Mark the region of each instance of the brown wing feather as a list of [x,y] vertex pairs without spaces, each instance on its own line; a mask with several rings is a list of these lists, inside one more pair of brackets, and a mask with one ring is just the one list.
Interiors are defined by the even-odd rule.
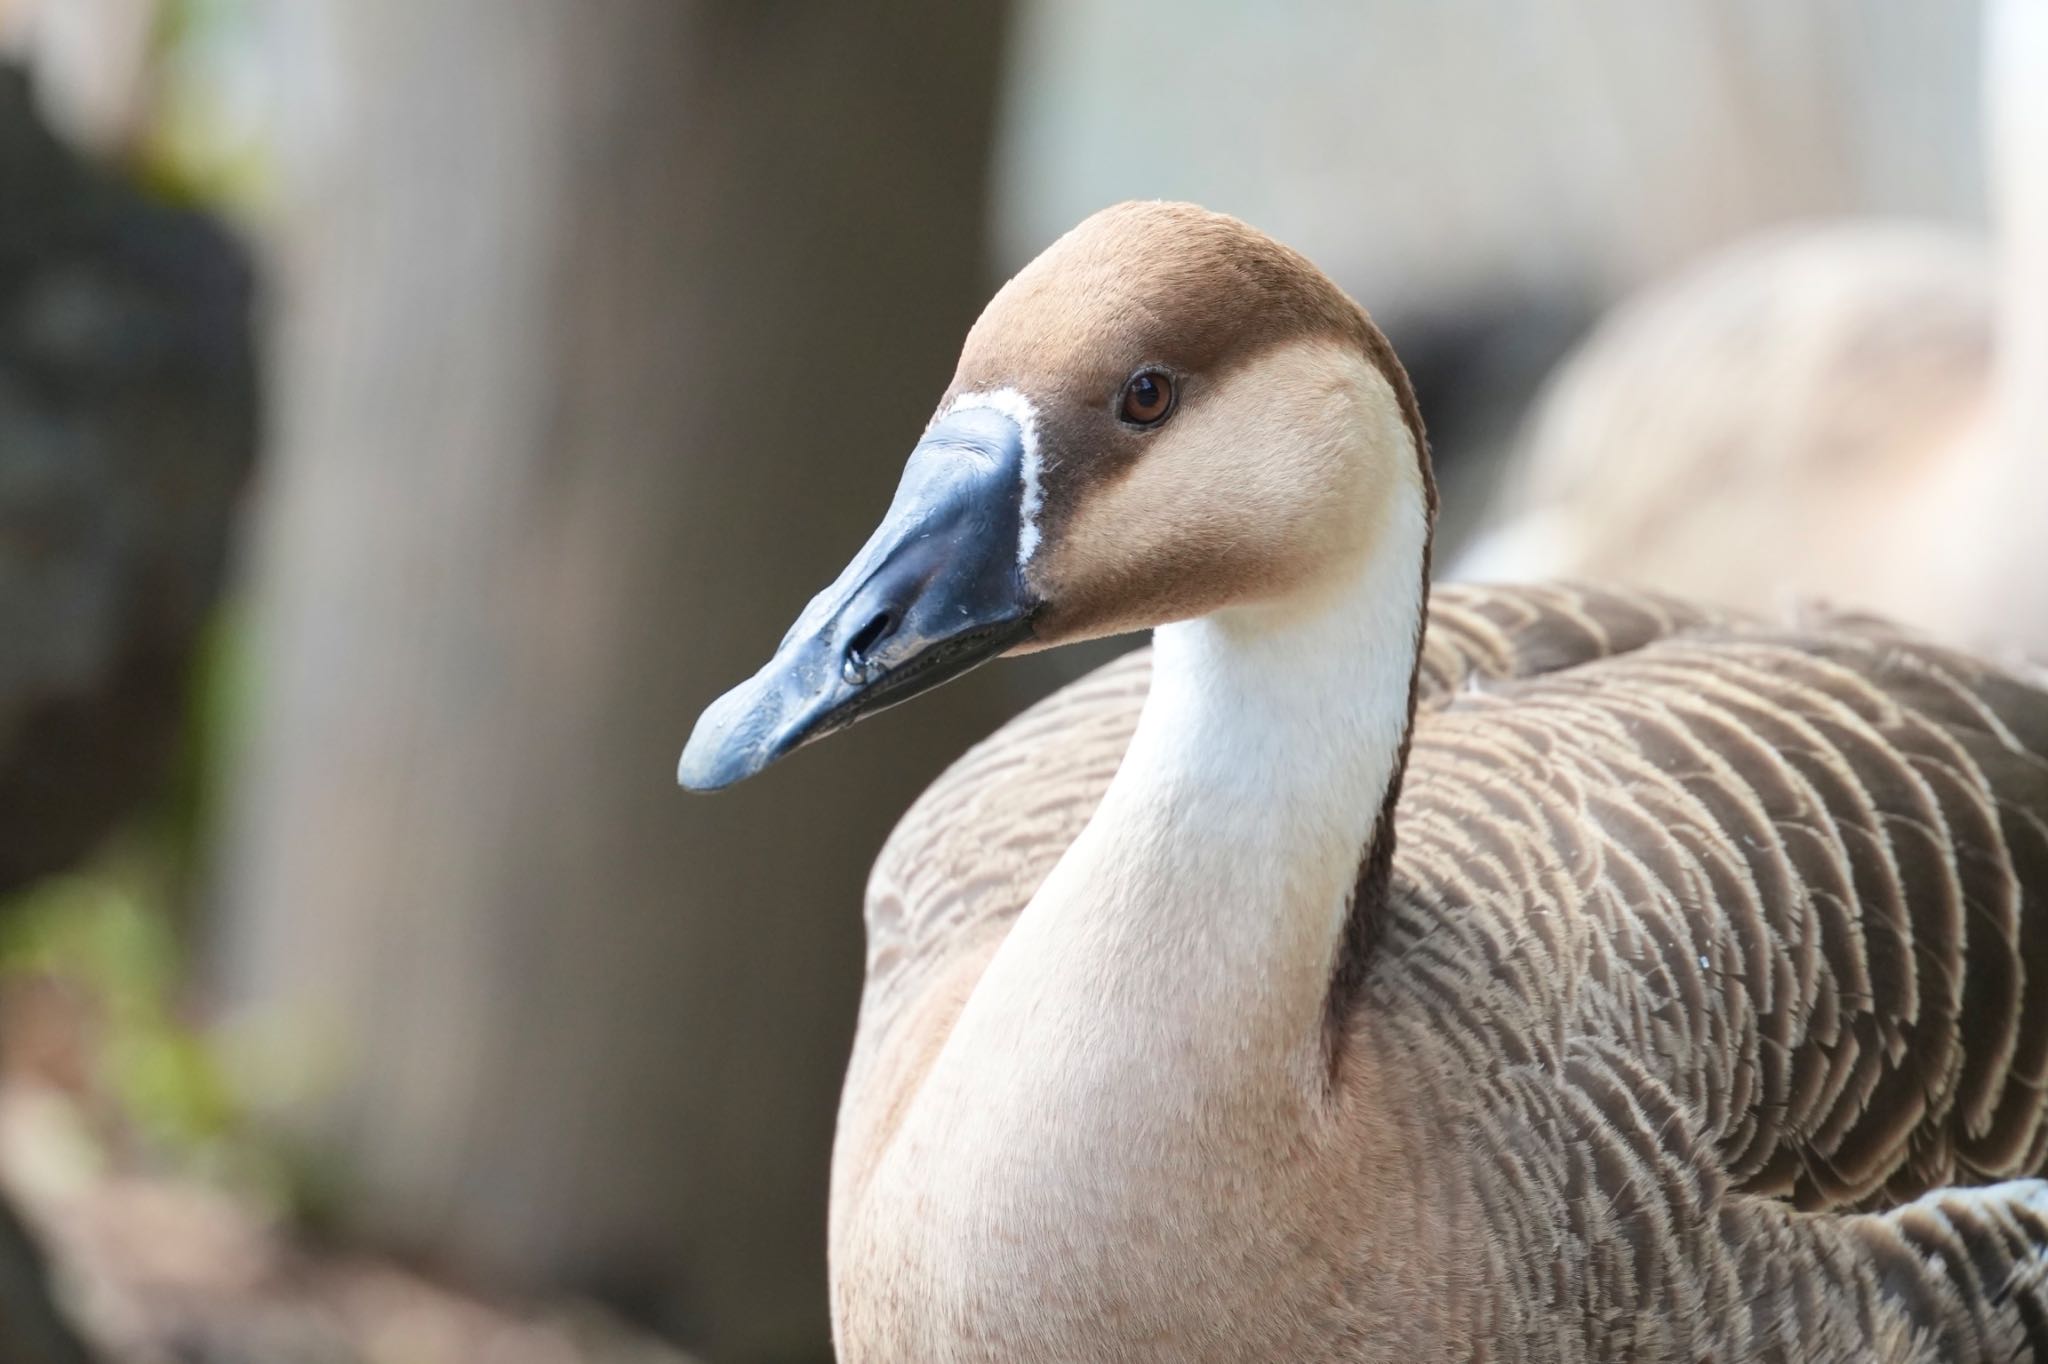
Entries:
[[1661,638],[1733,619],[1730,614],[1649,593],[1557,583],[1486,588],[1453,583],[1433,589],[1418,679],[1422,710],[1438,709],[1455,698],[1460,690],[1492,681],[1540,675],[1632,651]]
[[[1986,1182],[2042,1172],[2048,1126],[2048,696],[1947,652],[1869,627],[1793,635],[1723,626],[1675,635],[1595,665],[1467,689],[1420,727],[1398,824],[1397,887],[1374,980],[1378,1009],[1473,1033],[1464,1051],[1524,1057],[1556,1073],[1575,1038],[1622,1046],[1698,1123],[1735,1189],[1788,1197],[1801,1208],[1890,1207],[1946,1184]],[[1460,966],[1451,986],[1416,984],[1411,958]]]

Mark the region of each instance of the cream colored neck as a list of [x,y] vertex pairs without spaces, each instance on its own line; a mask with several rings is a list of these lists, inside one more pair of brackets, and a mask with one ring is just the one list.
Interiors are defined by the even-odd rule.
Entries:
[[[1002,1316],[1018,1282],[1034,1283],[1033,1304],[1057,1288],[1082,1311],[1100,1293],[1128,1302],[1175,1299],[1191,1281],[1167,1237],[1265,1240],[1276,1283],[1246,1292],[1283,1291],[1281,1267],[1307,1253],[1325,1196],[1289,1184],[1322,1178],[1309,1160],[1275,1161],[1273,1151],[1320,1145],[1330,1116],[1322,1012],[1359,862],[1403,750],[1422,605],[1428,523],[1421,489],[1402,480],[1369,549],[1340,582],[1269,605],[1237,608],[1156,632],[1152,689],[1124,762],[1092,819],[995,952],[867,1188],[868,1235],[844,1259],[855,1278],[870,1264],[905,1264],[923,1318],[947,1304],[983,1319]],[[1180,1304],[1190,1320],[1248,1304]],[[1043,1335],[1054,1328],[1037,1308],[1014,1328]]]
[[[1332,965],[1360,862],[1403,748],[1423,597],[1421,563],[1428,531],[1418,489],[1413,504],[1390,509],[1373,546],[1343,579],[1271,604],[1239,607],[1155,631],[1152,688],[1125,759],[1093,819],[1035,897],[981,985],[994,1000],[1013,987],[1066,995],[1054,981],[1084,982],[1077,1027],[1109,1027],[1138,1047],[1187,1059],[1187,1090],[1278,1079],[1307,1089],[1321,1063],[1321,1021]],[[1261,1073],[1226,1077],[1218,1059],[1234,1055]],[[1156,1075],[1159,1058],[1146,1056],[1142,1072]]]
[[1420,566],[1428,529],[1419,504],[1390,514],[1377,544],[1346,580],[1275,604],[1237,608],[1155,632],[1152,689],[1127,756],[1095,819],[1028,911],[1100,935],[1117,967],[1164,997],[1179,987],[1196,1015],[1179,1024],[1266,1041],[1265,1061],[1319,1067],[1325,992],[1360,863],[1401,754],[1407,726],[1423,590]]

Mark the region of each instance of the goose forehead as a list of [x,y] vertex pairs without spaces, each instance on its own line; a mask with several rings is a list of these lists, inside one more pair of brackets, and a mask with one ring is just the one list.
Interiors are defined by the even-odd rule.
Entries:
[[1370,325],[1360,310],[1306,258],[1234,218],[1179,204],[1126,204],[1096,214],[1046,250],[999,291],[971,332],[962,355],[958,390],[1012,386],[1043,392],[1112,387],[1138,365],[1153,364],[1214,376],[1286,342],[1328,336],[1365,344]]

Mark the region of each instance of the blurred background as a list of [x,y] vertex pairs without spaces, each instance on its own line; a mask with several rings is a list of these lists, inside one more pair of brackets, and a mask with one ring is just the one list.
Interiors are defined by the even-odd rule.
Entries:
[[1089,211],[1124,197],[1185,197],[1240,215],[1307,251],[1375,313],[1415,375],[1445,489],[1439,575],[1619,577],[1778,613],[1814,600],[1885,611],[2024,668],[2048,641],[2048,1],[1330,0],[983,0],[0,0],[0,1287],[0,1360],[10,1364],[796,1364],[830,1358],[823,1258],[827,1153],[860,978],[862,877],[894,817],[952,756],[1038,695],[1107,656],[1100,648],[989,668],[712,801],[678,793],[672,764],[699,708],[752,668],[871,527],[983,300],[1004,277]]

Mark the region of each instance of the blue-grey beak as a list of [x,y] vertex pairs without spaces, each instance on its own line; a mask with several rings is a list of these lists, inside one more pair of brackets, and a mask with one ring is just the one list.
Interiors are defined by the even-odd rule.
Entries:
[[796,748],[951,679],[1028,639],[1035,606],[1019,561],[1024,438],[1015,421],[991,409],[954,412],[933,425],[912,453],[890,508],[870,540],[835,582],[812,600],[763,669],[711,705],[699,719],[680,759],[677,780],[688,789],[710,792],[748,778]]

